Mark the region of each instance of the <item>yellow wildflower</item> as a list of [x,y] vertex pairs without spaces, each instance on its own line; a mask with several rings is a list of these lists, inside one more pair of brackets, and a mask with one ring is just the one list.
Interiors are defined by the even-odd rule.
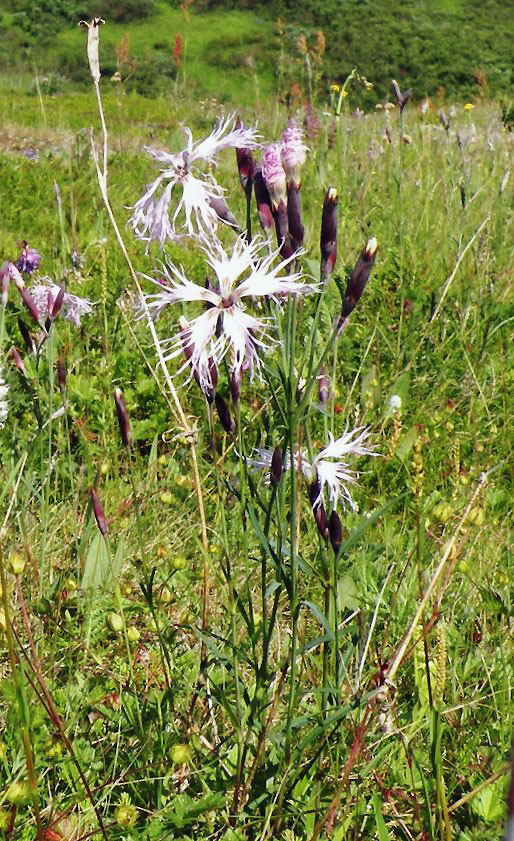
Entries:
[[473,103],[469,103],[469,102],[464,105],[464,110],[466,111],[470,111],[474,110],[475,106]]
[[330,91],[334,93],[338,93],[340,90],[340,86],[337,84],[331,84],[330,87]]

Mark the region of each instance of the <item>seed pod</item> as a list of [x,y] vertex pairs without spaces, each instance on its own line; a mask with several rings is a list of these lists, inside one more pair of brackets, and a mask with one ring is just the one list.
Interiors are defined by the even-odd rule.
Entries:
[[329,525],[325,510],[320,496],[321,490],[320,481],[317,479],[309,484],[308,489],[308,493],[315,521],[319,532],[325,542],[328,542],[329,532]]
[[130,421],[128,413],[122,392],[119,388],[116,388],[114,394],[115,407],[119,425],[121,438],[124,445],[129,449],[132,439]]
[[320,243],[321,259],[321,280],[325,282],[333,270],[337,256],[338,203],[339,199],[336,189],[332,187],[327,190],[323,204]]
[[339,321],[340,326],[347,319],[357,304],[362,294],[369,277],[372,268],[375,261],[378,246],[376,238],[374,237],[369,239],[359,258],[350,278],[348,281],[343,301],[341,313]]
[[60,357],[57,362],[57,371],[58,383],[61,393],[64,395],[66,389],[67,373],[66,367],[64,359]]
[[298,250],[303,246],[304,238],[304,228],[302,218],[302,208],[299,187],[293,182],[289,182],[287,189],[287,210],[288,226],[291,244],[294,251]]
[[108,533],[108,524],[98,495],[95,489],[91,488],[90,495],[93,511],[99,531],[105,537]]
[[283,467],[282,450],[280,446],[276,446],[272,455],[270,473],[270,481],[272,486],[274,487],[278,485],[281,479],[283,472]]
[[337,554],[341,545],[343,536],[342,531],[342,526],[340,518],[335,509],[331,513],[329,520],[329,534],[332,547],[335,554]]
[[231,416],[228,406],[222,397],[216,392],[215,399],[215,403],[221,425],[228,434],[232,434],[235,430],[235,424]]

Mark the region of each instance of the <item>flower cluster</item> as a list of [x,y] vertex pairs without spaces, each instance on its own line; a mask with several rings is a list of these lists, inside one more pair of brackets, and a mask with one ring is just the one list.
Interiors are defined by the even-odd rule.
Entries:
[[[37,310],[39,314],[39,321],[57,315],[56,308],[56,304],[58,306],[62,288],[53,282],[49,277],[42,278],[42,282],[32,287],[28,290]],[[92,312],[93,308],[93,303],[88,300],[72,294],[65,292],[62,296],[62,312],[64,317],[71,321],[75,327],[79,327],[81,317]]]

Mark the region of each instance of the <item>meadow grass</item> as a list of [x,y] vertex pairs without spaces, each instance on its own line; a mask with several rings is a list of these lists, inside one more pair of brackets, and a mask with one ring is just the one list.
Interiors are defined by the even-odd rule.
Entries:
[[[12,285],[2,327],[3,374],[9,385],[9,418],[0,436],[4,613],[11,611],[13,636],[2,638],[2,825],[8,838],[33,839],[35,815],[62,840],[94,837],[123,838],[315,839],[324,831],[332,839],[488,839],[502,832],[512,720],[512,580],[509,469],[511,455],[513,222],[511,181],[507,181],[513,137],[503,128],[494,103],[456,112],[446,133],[433,110],[424,115],[407,105],[401,131],[396,111],[353,117],[348,106],[337,119],[327,101],[307,139],[310,151],[301,179],[307,249],[302,269],[318,279],[321,208],[326,187],[336,186],[340,197],[339,259],[322,297],[285,311],[283,346],[273,356],[288,388],[243,381],[236,436],[225,435],[194,384],[175,377],[188,435],[162,378],[147,325],[135,317],[136,291],[99,194],[90,150],[89,125],[100,135],[93,93],[13,96],[11,88],[0,95],[9,106],[2,130],[2,257],[14,258],[22,238],[44,255],[40,270],[96,304],[79,329],[57,320],[37,361],[24,347],[17,318],[30,319]],[[359,510],[343,514],[343,547],[335,558],[318,536],[301,477],[275,491],[241,467],[241,455],[260,445],[284,445],[294,418],[299,360],[314,336],[317,356],[329,338],[348,272],[371,235],[380,243],[375,269],[347,329],[330,349],[333,397],[329,411],[321,411],[315,388],[304,409],[306,446],[315,450],[326,443],[326,433],[369,424],[379,457],[365,461],[355,496]],[[155,173],[142,145],[181,149],[183,121],[199,138],[210,130],[219,108],[183,95],[151,100],[114,91],[103,97],[110,134],[109,196],[131,260],[140,275],[159,274],[162,254],[135,241],[127,225],[129,210]],[[237,218],[244,220],[245,206],[232,150],[226,151],[215,173]],[[289,115],[262,101],[249,110],[267,141],[277,139]],[[129,451],[120,442],[113,400],[114,388],[123,388],[135,444]],[[172,245],[165,254],[201,283],[206,266],[196,250]],[[109,524],[107,540],[98,530],[89,500],[95,485]],[[190,441],[196,448],[208,539],[203,541]],[[209,567],[209,623],[202,622],[204,563]],[[176,312],[155,323],[161,339],[174,335]],[[65,396],[57,388],[55,366],[60,356],[67,365]],[[21,376],[8,355],[11,345],[21,348],[27,375]],[[39,150],[38,161],[22,155],[29,146]],[[401,397],[401,410],[391,411],[391,396]]]

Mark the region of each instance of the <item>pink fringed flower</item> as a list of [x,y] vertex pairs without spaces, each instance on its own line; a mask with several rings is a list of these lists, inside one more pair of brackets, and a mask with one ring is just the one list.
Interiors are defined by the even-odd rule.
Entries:
[[286,175],[281,160],[281,145],[279,143],[266,146],[263,150],[262,173],[274,207],[277,208],[281,202],[286,203]]
[[281,153],[281,159],[288,183],[292,181],[298,188],[300,185],[301,177],[300,173],[302,166],[305,164],[307,148],[303,141],[303,133],[294,120],[290,120],[289,124],[282,134]]

